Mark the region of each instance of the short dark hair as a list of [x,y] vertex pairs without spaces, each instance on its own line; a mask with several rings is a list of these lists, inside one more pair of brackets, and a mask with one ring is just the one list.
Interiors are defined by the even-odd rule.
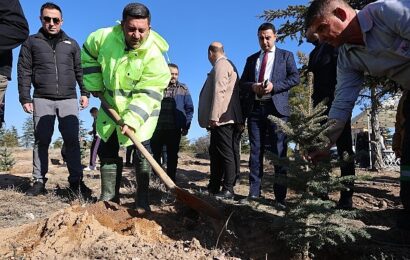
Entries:
[[55,9],[59,11],[62,17],[62,14],[63,16],[61,8],[57,5],[51,2],[47,2],[45,3],[41,6],[40,13],[41,16],[43,14],[43,10],[46,9]]
[[327,14],[328,10],[329,7],[332,2],[336,2],[344,4],[345,6],[349,6],[349,5],[346,1],[342,0],[313,0],[310,5],[306,11],[304,15],[305,20],[304,25],[306,31],[312,24],[313,24],[314,20]]
[[258,34],[261,31],[265,31],[270,29],[271,31],[272,29],[273,33],[276,33],[276,30],[273,24],[271,23],[264,23],[260,25],[258,29]]
[[169,62],[168,67],[175,68],[179,71],[179,67],[175,64],[174,63],[170,63]]
[[148,21],[149,25],[151,21],[151,17],[149,9],[144,5],[140,3],[129,3],[124,7],[122,15],[122,20],[124,21],[126,20],[128,16],[130,16],[137,19],[148,19]]
[[91,113],[96,112],[98,112],[98,108],[96,107],[92,107],[89,112]]

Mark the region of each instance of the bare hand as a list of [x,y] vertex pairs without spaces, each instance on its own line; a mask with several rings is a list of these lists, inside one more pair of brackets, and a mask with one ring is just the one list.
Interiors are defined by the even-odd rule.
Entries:
[[255,94],[259,96],[263,96],[265,94],[265,90],[263,86],[263,83],[256,83],[252,84],[252,89]]
[[273,89],[273,85],[272,82],[268,81],[268,83],[266,87],[265,89],[264,87],[264,94],[266,94],[271,93]]
[[218,126],[218,122],[213,120],[209,120],[209,124],[210,128],[213,128]]
[[135,132],[135,130],[131,127],[125,124],[121,126],[121,132],[124,136],[128,130]]
[[24,112],[31,114],[32,114],[34,110],[33,105],[33,103],[25,103],[24,105],[23,103],[23,108]]
[[87,96],[81,96],[80,99],[80,108],[83,109],[87,108],[89,104],[89,101]]

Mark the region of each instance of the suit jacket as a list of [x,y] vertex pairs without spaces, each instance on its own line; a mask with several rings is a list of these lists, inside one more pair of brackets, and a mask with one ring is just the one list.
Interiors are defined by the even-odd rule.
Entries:
[[[300,82],[299,73],[296,67],[296,64],[292,53],[290,52],[276,47],[275,52],[275,57],[272,72],[270,76],[269,81],[273,83],[272,101],[279,113],[284,116],[289,116],[290,112],[288,98],[289,100],[289,90]],[[261,51],[260,51],[248,57],[245,66],[243,73],[240,80],[241,102],[244,117],[247,118],[252,110],[255,98],[255,94],[252,90],[252,84],[257,81],[255,78],[256,63]]]
[[312,51],[309,56],[308,71],[310,71],[314,74],[313,81],[313,93],[312,97],[314,105],[315,106],[320,102],[326,98],[329,98],[327,103],[329,111],[330,110],[330,106],[334,98],[335,87],[337,82],[336,80],[337,76],[336,70],[337,66],[338,49],[326,43],[322,43],[317,45]]
[[209,127],[209,120],[217,121],[221,125],[231,123],[243,123],[242,114],[239,97],[239,76],[234,64],[225,57],[223,57],[217,60],[212,70],[210,71],[201,91],[199,99],[198,112],[198,117],[199,125],[204,128]]

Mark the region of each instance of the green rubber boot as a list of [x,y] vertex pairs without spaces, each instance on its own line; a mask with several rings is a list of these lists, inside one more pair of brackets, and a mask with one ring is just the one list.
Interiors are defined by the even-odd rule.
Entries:
[[114,199],[115,197],[116,182],[117,168],[117,164],[115,163],[116,159],[106,159],[101,161],[100,174],[101,172],[101,194],[99,200],[102,201],[110,201]]
[[115,191],[115,195],[112,201],[118,203],[119,205],[120,201],[120,189],[122,181],[123,160],[123,158],[121,157],[119,157],[116,164],[117,169],[116,172],[116,178]]
[[136,162],[136,173],[137,189],[135,201],[135,207],[137,210],[150,211],[151,211],[149,204],[148,194],[149,186],[149,177],[151,173],[152,169],[149,163],[145,158],[142,158]]

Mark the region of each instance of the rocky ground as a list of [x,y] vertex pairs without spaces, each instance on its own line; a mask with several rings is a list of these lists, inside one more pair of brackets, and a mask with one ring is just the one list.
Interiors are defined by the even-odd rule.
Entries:
[[[85,182],[93,191],[94,201],[85,201],[81,198],[71,198],[67,191],[67,168],[62,163],[58,150],[51,150],[50,155],[51,160],[47,185],[48,194],[36,197],[28,197],[23,194],[30,184],[32,150],[17,149],[12,152],[16,162],[11,172],[0,172],[0,259],[278,259],[299,258],[287,250],[282,242],[277,239],[280,220],[285,212],[275,210],[273,206],[272,177],[268,168],[263,184],[264,198],[259,202],[246,205],[239,204],[238,200],[245,197],[248,192],[248,173],[246,156],[243,156],[241,176],[235,188],[236,198],[232,201],[218,201],[199,192],[205,189],[209,176],[209,160],[199,159],[187,154],[181,154],[176,184],[206,201],[222,212],[224,220],[216,220],[194,211],[182,203],[174,200],[158,180],[151,181],[150,192],[153,212],[140,214],[133,209],[135,185],[134,171],[130,168],[125,168],[121,193],[121,206],[114,203],[95,202],[99,195],[100,180],[98,171],[85,172]],[[333,248],[328,247],[315,255],[319,259],[410,259],[410,234],[396,228],[395,223],[397,213],[400,208],[398,172],[390,170],[379,173],[359,171],[359,175],[371,175],[369,180],[357,182],[354,204],[361,214],[356,221],[359,226],[363,226],[372,237],[368,239],[361,239],[353,243]],[[339,197],[336,193],[329,196],[336,201]],[[290,202],[295,195],[291,190],[289,196]]]

